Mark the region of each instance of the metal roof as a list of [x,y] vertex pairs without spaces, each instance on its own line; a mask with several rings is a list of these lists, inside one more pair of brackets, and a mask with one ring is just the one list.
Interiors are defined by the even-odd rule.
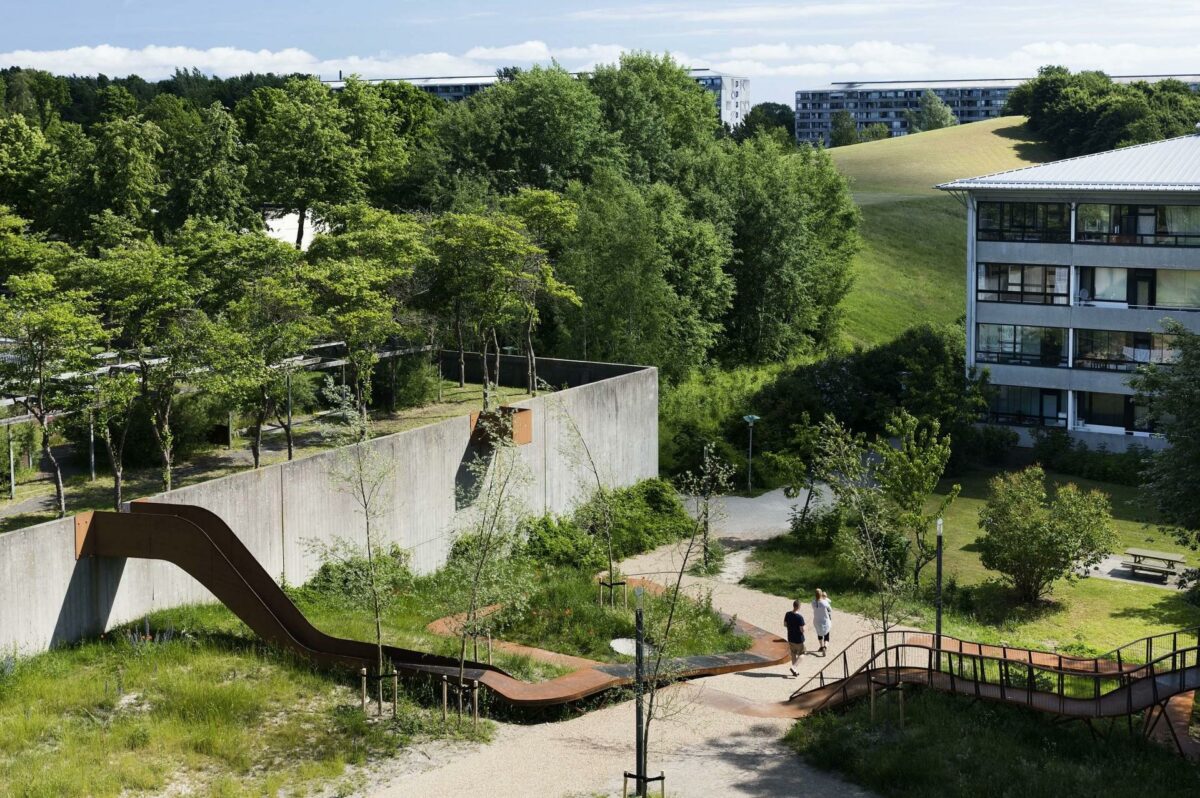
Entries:
[[1058,190],[1184,192],[1200,192],[1200,132],[1189,135],[982,176],[957,180],[936,186],[942,190]]
[[[797,90],[801,92],[827,92],[887,90],[962,89],[1011,89],[1033,78],[980,78],[975,79],[883,80],[845,81],[835,82],[819,88],[808,88]],[[1169,79],[1178,80],[1193,87],[1200,85],[1200,74],[1165,74],[1161,75],[1121,75],[1109,76],[1114,83],[1123,84],[1139,82],[1156,82]]]

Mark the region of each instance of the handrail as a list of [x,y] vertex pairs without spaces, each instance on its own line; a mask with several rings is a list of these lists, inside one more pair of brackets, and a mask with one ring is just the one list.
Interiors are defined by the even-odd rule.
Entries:
[[[1089,716],[1127,714],[1161,702],[1162,698],[1200,686],[1200,636],[1181,647],[1180,634],[1190,638],[1191,629],[1150,636],[1126,644],[1101,657],[1082,658],[1028,649],[989,645],[943,637],[941,647],[930,633],[904,630],[886,633],[897,642],[875,645],[884,633],[874,633],[852,640],[840,654],[792,693],[790,701],[808,694],[821,699],[807,708],[813,712],[823,709],[839,696],[848,701],[853,683],[876,679],[880,671],[889,687],[904,681],[918,681],[934,687],[937,679],[953,693],[969,692],[975,696],[1021,703],[1051,712]],[[869,644],[869,655],[851,672],[849,660],[852,651],[859,653]],[[1130,660],[1125,652],[1136,647],[1147,656],[1145,661]],[[1155,642],[1170,640],[1170,650],[1155,652]],[[1115,711],[1113,701],[1123,692],[1124,700]],[[819,697],[820,690],[833,687],[829,694]]]

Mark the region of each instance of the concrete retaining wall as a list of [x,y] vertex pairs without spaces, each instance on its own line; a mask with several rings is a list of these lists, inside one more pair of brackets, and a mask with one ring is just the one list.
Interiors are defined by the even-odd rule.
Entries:
[[[518,449],[525,474],[520,493],[523,506],[532,514],[568,512],[593,482],[581,440],[605,483],[617,487],[658,475],[658,386],[656,369],[541,360],[538,373],[553,384],[575,386],[517,403],[533,410],[533,441]],[[205,589],[174,565],[152,561],[74,560],[74,520],[70,518],[0,535],[0,651],[30,653],[101,632],[155,610],[213,599]],[[334,473],[342,455],[334,451],[186,487],[153,497],[155,501],[199,505],[220,515],[271,574],[296,585],[306,580],[320,563],[313,546],[362,535],[362,519],[352,496],[341,489]],[[379,525],[385,539],[411,551],[415,568],[423,573],[436,569],[445,559],[462,514],[459,488],[471,479],[466,465],[476,456],[467,415],[371,441],[371,447],[394,465]],[[505,383],[520,384],[524,377],[524,359],[505,356],[501,367]]]

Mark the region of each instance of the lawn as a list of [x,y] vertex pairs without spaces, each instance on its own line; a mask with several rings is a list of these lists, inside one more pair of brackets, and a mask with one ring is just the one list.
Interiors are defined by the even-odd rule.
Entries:
[[[1145,636],[1200,625],[1200,609],[1187,603],[1178,591],[1090,577],[1074,584],[1058,583],[1050,600],[1035,607],[1015,607],[996,573],[983,568],[974,544],[978,534],[978,514],[986,495],[986,482],[995,472],[977,471],[956,480],[964,490],[948,511],[945,524],[945,593],[944,632],[961,638],[1045,649],[1101,653]],[[836,608],[861,612],[870,610],[870,597],[840,570],[830,553],[814,554],[801,548],[792,536],[784,536],[757,550],[754,556],[759,568],[744,580],[747,585],[781,596],[807,595],[818,585],[832,594]],[[1179,552],[1179,544],[1152,525],[1153,517],[1135,504],[1137,489],[1051,474],[1054,483],[1074,482],[1082,487],[1099,489],[1111,495],[1119,550],[1131,544]],[[934,569],[931,564],[922,575],[926,588],[925,600],[908,602],[909,625],[932,629],[935,614],[927,596]],[[1188,552],[1189,565],[1198,563],[1195,554]],[[949,480],[939,490],[948,490]]]
[[854,260],[855,285],[842,305],[845,311],[844,331],[848,343],[870,345],[886,342],[908,327],[921,322],[949,323],[965,313],[965,210],[959,201],[936,190],[932,186],[957,178],[981,175],[1031,165],[1052,159],[1051,151],[1031,137],[1019,117],[1004,117],[930,132],[831,149],[830,154],[840,171],[850,180],[852,193],[864,212],[861,229],[863,247]]
[[816,766],[841,773],[847,779],[883,796],[911,796],[935,798],[989,798],[993,796],[1021,796],[1025,798],[1056,798],[1067,795],[1096,796],[1196,795],[1200,790],[1200,769],[1168,749],[1132,736],[1122,723],[1115,724],[1107,738],[1095,736],[1084,724],[1057,725],[1051,717],[1020,708],[966,700],[929,691],[905,689],[905,728],[899,728],[895,694],[885,696],[880,707],[880,722],[871,724],[867,702],[858,702],[839,713],[823,713],[800,720],[784,738],[789,745]]

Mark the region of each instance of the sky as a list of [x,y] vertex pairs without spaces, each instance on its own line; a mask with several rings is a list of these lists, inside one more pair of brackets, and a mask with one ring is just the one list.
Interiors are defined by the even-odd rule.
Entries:
[[250,71],[305,72],[336,79],[339,71],[371,78],[490,74],[499,66],[556,62],[573,71],[616,61],[624,50],[668,51],[681,63],[750,77],[751,100],[793,103],[795,91],[847,80],[1026,77],[1049,62],[1117,74],[1200,73],[1200,0],[1086,0],[995,0],[975,2],[924,0],[733,2],[646,3],[627,0],[506,2],[344,0],[261,2],[254,0],[105,0],[0,0],[0,64],[40,68],[63,74],[139,75],[150,80],[167,76],[179,65],[225,76]]

